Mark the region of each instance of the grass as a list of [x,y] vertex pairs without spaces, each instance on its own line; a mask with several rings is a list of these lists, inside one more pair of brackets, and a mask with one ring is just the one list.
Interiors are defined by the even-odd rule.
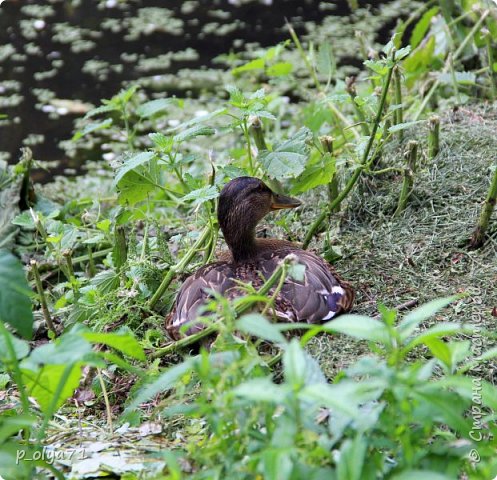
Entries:
[[[495,226],[484,249],[477,251],[468,251],[466,244],[477,220],[490,177],[489,168],[496,152],[497,105],[463,109],[442,115],[440,136],[441,148],[437,157],[430,163],[422,159],[415,180],[414,191],[407,209],[399,218],[392,218],[402,183],[401,175],[368,180],[362,184],[362,192],[356,192],[343,216],[335,220],[340,229],[334,234],[334,242],[342,249],[343,258],[335,265],[340,273],[354,284],[358,293],[354,313],[376,315],[378,301],[392,307],[412,299],[418,299],[420,304],[433,298],[466,291],[469,297],[452,309],[446,310],[438,319],[473,323],[481,318],[481,325],[493,330],[497,318],[491,312],[497,305],[497,292],[494,286],[497,279],[495,265],[497,254],[497,232]],[[361,346],[345,338],[324,335],[312,342],[311,351],[331,378],[337,371],[350,364],[362,353]],[[392,144],[383,157],[386,166],[401,161],[402,148]],[[491,362],[487,370],[488,380],[495,383],[495,362]],[[411,131],[409,137],[424,142],[427,133],[423,131],[415,135]],[[322,240],[311,247],[323,250]],[[426,141],[422,147],[426,153]]]

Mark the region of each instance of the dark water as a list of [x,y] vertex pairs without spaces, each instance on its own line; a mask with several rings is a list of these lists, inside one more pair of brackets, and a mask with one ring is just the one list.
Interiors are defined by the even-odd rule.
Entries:
[[[230,1],[153,1],[92,0],[43,2],[6,0],[0,8],[0,112],[9,117],[0,121],[0,154],[10,162],[16,161],[20,146],[29,143],[37,160],[62,160],[67,167],[68,162],[58,144],[72,136],[74,118],[82,115],[77,105],[51,104],[52,99],[78,100],[95,104],[115,94],[123,83],[150,76],[176,72],[182,68],[227,68],[221,63],[212,61],[216,56],[234,51],[241,51],[248,45],[270,46],[288,38],[285,22],[286,17],[300,34],[305,33],[304,22],[320,23],[326,14],[347,15],[351,13],[347,1],[327,2],[334,4],[334,11],[323,11],[321,1],[292,0]],[[189,92],[166,91],[168,95],[188,96]],[[188,52],[168,58],[160,57],[168,52]],[[154,7],[160,10],[146,10]]]

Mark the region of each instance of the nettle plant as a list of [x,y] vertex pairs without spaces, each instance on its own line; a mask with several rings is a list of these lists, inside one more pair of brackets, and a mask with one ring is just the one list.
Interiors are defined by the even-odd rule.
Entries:
[[[183,418],[184,430],[192,432],[182,449],[167,453],[169,478],[184,478],[180,465],[190,464],[193,471],[187,478],[232,479],[264,478],[271,479],[327,478],[349,480],[384,478],[406,479],[410,478],[451,479],[465,475],[475,479],[493,478],[497,471],[493,438],[497,432],[492,413],[497,407],[497,388],[484,380],[479,381],[479,410],[483,414],[476,433],[471,412],[474,398],[474,382],[464,372],[496,356],[495,348],[472,359],[469,340],[459,341],[456,336],[472,332],[472,327],[450,322],[437,323],[424,330],[419,326],[458,297],[433,300],[400,318],[396,311],[380,307],[381,319],[348,314],[320,326],[272,324],[261,315],[252,313],[236,318],[226,304],[223,309],[228,318],[216,327],[219,335],[209,352],[205,351],[165,371],[140,388],[125,411],[128,416],[141,404],[161,392],[168,392],[159,413],[166,419]],[[330,385],[317,363],[303,348],[310,339],[323,332],[343,335],[369,342],[369,353],[338,374]],[[269,341],[282,349],[282,375],[270,372],[275,359],[260,354],[261,341]],[[283,334],[296,328],[307,330],[300,341]],[[431,352],[428,359],[412,354],[420,349]],[[478,464],[468,454],[476,450],[478,455]]]

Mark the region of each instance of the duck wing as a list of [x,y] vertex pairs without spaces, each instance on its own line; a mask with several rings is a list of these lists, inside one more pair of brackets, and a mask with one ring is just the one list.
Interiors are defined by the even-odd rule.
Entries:
[[176,340],[180,338],[180,329],[187,324],[191,325],[185,335],[191,335],[205,328],[202,323],[194,323],[199,315],[199,308],[207,303],[212,297],[211,291],[215,291],[222,295],[230,288],[234,285],[233,278],[235,278],[233,270],[228,262],[217,262],[203,266],[193,274],[187,278],[181,287],[176,298],[175,305],[170,315],[166,320],[166,328],[171,337]]
[[275,301],[274,309],[277,317],[289,321],[297,322],[318,323],[329,320],[342,313],[351,310],[355,295],[353,288],[339,277],[330,265],[317,255],[311,252],[298,249],[284,249],[271,252],[263,252],[258,259],[259,269],[267,279],[288,254],[294,254],[297,258],[297,262],[305,266],[304,278],[300,281],[290,278],[286,279]]

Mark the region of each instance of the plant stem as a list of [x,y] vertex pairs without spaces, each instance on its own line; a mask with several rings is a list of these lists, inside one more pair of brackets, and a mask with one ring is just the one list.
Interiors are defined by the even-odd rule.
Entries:
[[[402,87],[400,70],[397,64],[394,69],[394,75],[395,97],[395,101],[397,108],[394,113],[396,115],[394,116],[396,125],[403,123],[403,117],[402,94]],[[403,130],[398,131],[398,137],[401,142],[403,138]]]
[[[487,54],[489,69],[489,73],[492,95],[492,99],[495,100],[497,99],[497,84],[493,67],[495,61],[492,48],[491,35],[487,28],[484,36],[486,45]],[[483,31],[482,34],[483,37]]]
[[201,234],[193,246],[189,249],[180,262],[170,268],[160,285],[150,300],[148,307],[152,309],[161,297],[172,281],[177,273],[181,273],[186,267],[197,252],[205,243],[211,235],[211,225],[205,227]]
[[112,434],[113,430],[112,413],[108,396],[108,394],[105,383],[103,378],[102,373],[100,368],[97,368],[98,375],[100,386],[101,386],[105,404],[106,408],[107,417],[107,421],[109,429],[109,433]]
[[490,187],[476,228],[470,241],[470,248],[475,249],[479,248],[483,245],[487,229],[489,225],[490,219],[495,207],[497,200],[497,165],[496,165]]
[[436,115],[432,115],[429,120],[428,129],[429,127],[428,144],[428,159],[433,160],[439,152],[439,143],[440,121],[440,117]]
[[39,296],[42,309],[43,316],[48,327],[51,332],[56,336],[57,336],[56,330],[51,318],[49,311],[45,294],[39,272],[38,268],[38,264],[36,260],[31,260],[30,264],[33,274],[37,291]]
[[90,278],[94,277],[96,273],[96,269],[93,254],[90,246],[89,245],[87,249],[88,253],[88,274]]
[[414,174],[416,169],[417,157],[418,142],[414,141],[409,141],[407,148],[407,165],[404,171],[404,178],[400,196],[399,199],[397,208],[394,213],[394,217],[398,216],[405,210],[408,200],[413,188]]
[[118,271],[122,267],[127,259],[127,244],[124,226],[120,225],[116,226],[114,232],[115,242],[113,250],[113,255],[114,265]]
[[[361,173],[367,165],[370,152],[380,123],[392,77],[393,69],[396,63],[392,62],[392,64],[388,69],[387,75],[383,85],[379,106],[375,118],[371,134],[359,166],[358,165],[341,193],[322,212],[316,220],[311,226],[304,239],[303,248],[306,249],[309,245],[315,233],[323,222],[334,208],[339,207],[341,203],[347,196],[357,181]],[[394,59],[395,49],[391,54]]]

